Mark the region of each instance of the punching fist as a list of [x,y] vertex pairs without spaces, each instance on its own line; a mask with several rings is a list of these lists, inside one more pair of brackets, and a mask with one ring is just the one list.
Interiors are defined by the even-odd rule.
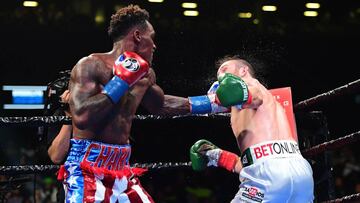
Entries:
[[216,90],[217,90],[219,86],[219,81],[215,81],[211,86],[207,93],[207,95],[188,97],[188,98],[190,105],[190,112],[193,114],[217,113],[222,113],[231,111],[229,110],[231,109],[221,106],[217,101]]
[[222,105],[226,107],[235,106],[235,104],[238,108],[247,103],[247,104],[251,103],[252,98],[247,85],[242,79],[236,76],[229,73],[225,73],[222,77],[219,78],[219,86],[217,90],[216,89],[216,93],[218,100],[218,102]]
[[203,139],[196,141],[195,143],[190,149],[190,159],[192,163],[192,166],[193,170],[198,171],[204,170],[207,166],[211,166],[220,167],[227,169],[229,171],[233,172],[236,164],[239,159],[239,157],[235,154],[219,148],[215,145],[210,142],[210,141]]
[[112,101],[113,103],[117,103],[127,90],[135,83],[148,73],[149,69],[148,63],[137,54],[133,52],[125,52],[120,55],[113,65],[113,72],[114,76],[105,86],[102,92],[108,96]]

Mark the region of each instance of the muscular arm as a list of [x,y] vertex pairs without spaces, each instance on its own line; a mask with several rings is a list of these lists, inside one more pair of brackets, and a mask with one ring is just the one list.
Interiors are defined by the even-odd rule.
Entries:
[[48,154],[52,162],[56,164],[60,164],[65,158],[68,152],[70,145],[70,141],[72,130],[72,126],[70,125],[63,125],[60,131],[55,138],[48,149]]
[[149,73],[147,77],[150,87],[146,91],[142,100],[141,103],[150,113],[160,115],[174,115],[185,114],[190,113],[190,107],[189,103],[188,98],[179,97],[177,96],[165,95],[162,89],[156,83],[156,76],[154,71],[151,67]]
[[145,95],[143,99],[142,104],[150,113],[158,115],[165,115],[169,116],[172,115],[182,115],[190,113],[190,107],[189,103],[188,98],[176,96],[169,95],[165,95],[160,87],[156,85],[153,85],[153,86],[149,88]]
[[72,93],[70,99],[70,105],[73,122],[74,125],[81,130],[90,128],[97,124],[98,122],[102,120],[112,111],[113,105],[109,98],[105,95],[101,93],[101,85],[100,81],[104,81],[104,75],[110,74],[111,70],[108,70],[103,63],[98,60],[95,60],[94,57],[88,57],[79,61],[79,62],[74,68],[72,72],[70,90]]
[[141,104],[151,113],[154,114],[158,114],[161,110],[164,104],[164,93],[162,89],[157,85],[155,84],[148,88],[144,96]]
[[180,115],[189,114],[190,112],[190,107],[188,98],[170,95],[164,95],[164,104],[160,110],[158,114],[161,115]]

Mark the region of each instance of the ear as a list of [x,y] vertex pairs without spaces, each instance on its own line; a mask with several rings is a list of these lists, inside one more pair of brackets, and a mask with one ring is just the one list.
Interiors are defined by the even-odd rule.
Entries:
[[140,42],[141,38],[141,35],[139,30],[137,28],[135,31],[134,29],[133,36],[135,42]]
[[245,76],[248,72],[249,71],[249,67],[245,65],[243,66],[239,69],[239,73],[241,77]]

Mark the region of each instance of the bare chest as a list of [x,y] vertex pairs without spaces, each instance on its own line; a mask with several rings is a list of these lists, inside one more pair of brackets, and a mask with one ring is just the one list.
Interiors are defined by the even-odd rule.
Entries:
[[232,110],[231,117],[231,126],[235,136],[255,135],[260,136],[266,134],[270,132],[274,122],[275,122],[274,117],[268,112],[263,109],[245,109],[241,110]]

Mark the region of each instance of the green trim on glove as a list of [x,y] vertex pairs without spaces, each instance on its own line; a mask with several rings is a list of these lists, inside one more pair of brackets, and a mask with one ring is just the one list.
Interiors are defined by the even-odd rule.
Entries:
[[246,103],[248,101],[249,97],[249,93],[247,85],[241,78],[236,76],[229,73],[225,73],[223,76],[219,77],[219,80],[220,84],[216,92],[216,94],[222,106],[228,107]]
[[205,169],[207,166],[209,160],[208,159],[206,155],[206,151],[213,149],[217,149],[218,147],[213,144],[209,141],[204,139],[201,139],[194,143],[190,149],[190,159],[192,163],[192,166],[193,170],[197,171],[201,171]]

